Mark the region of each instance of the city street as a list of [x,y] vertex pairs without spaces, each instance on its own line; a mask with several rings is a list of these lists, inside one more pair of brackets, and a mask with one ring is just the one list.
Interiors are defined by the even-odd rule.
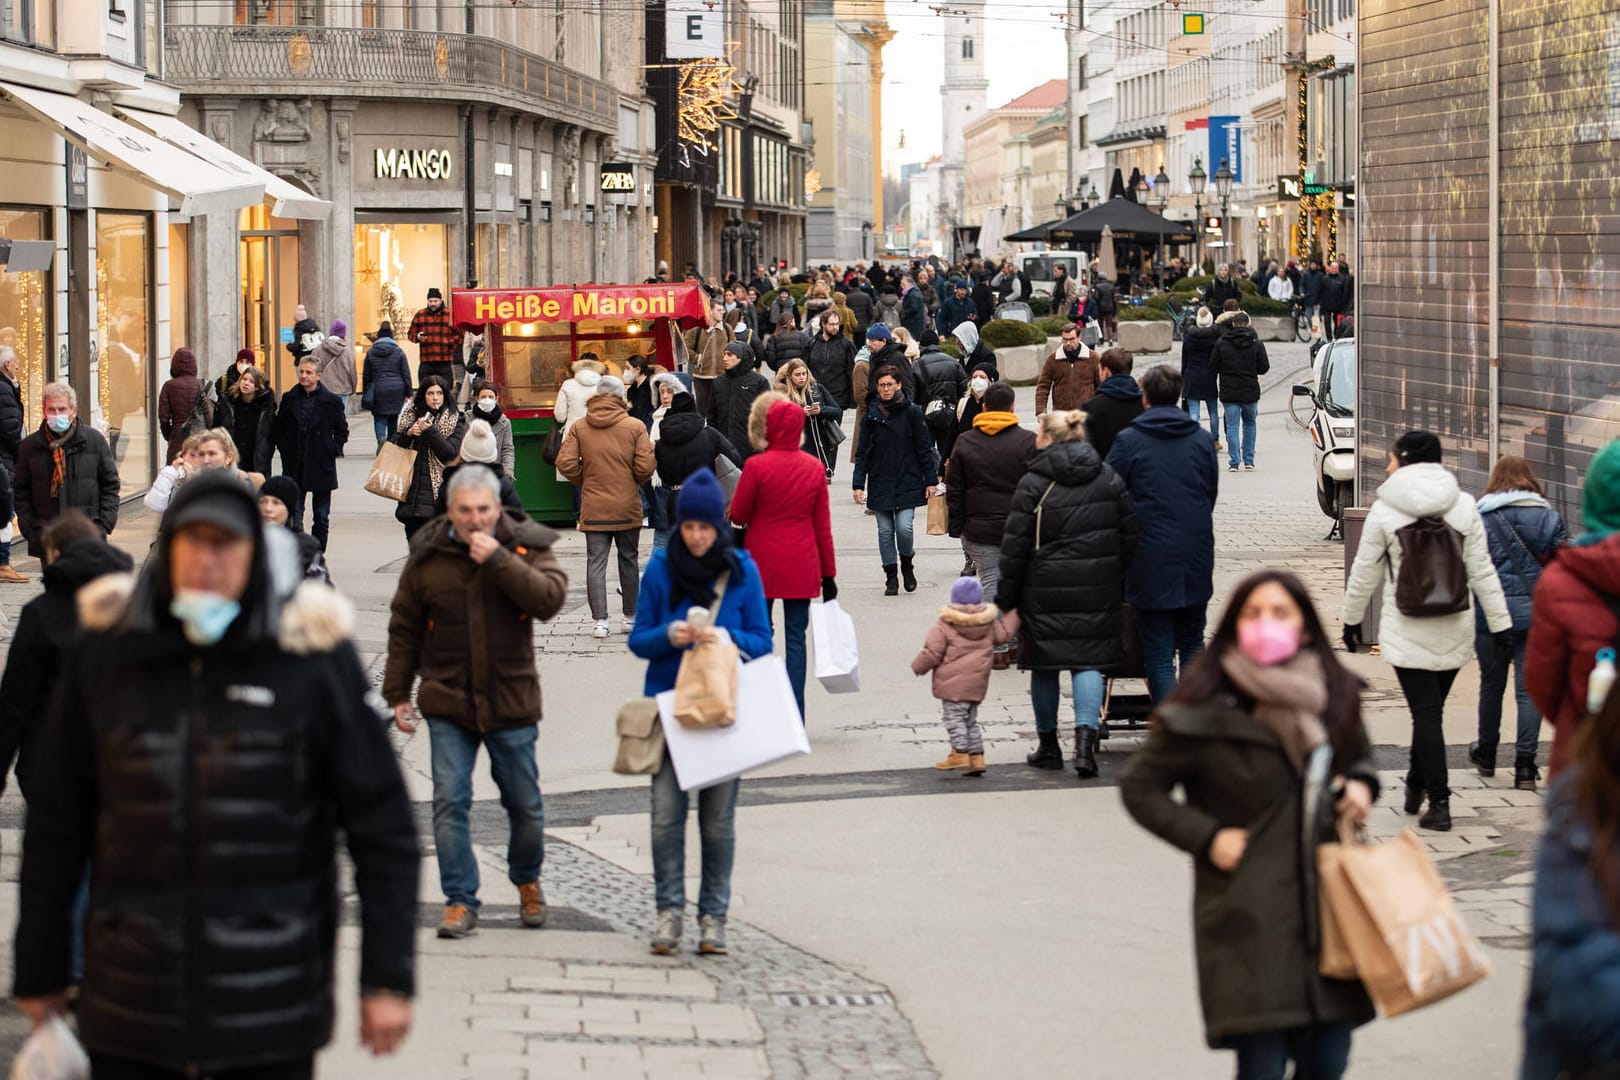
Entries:
[[[611,774],[617,705],[640,691],[644,665],[628,653],[623,635],[597,642],[584,601],[584,537],[565,531],[556,550],[571,579],[566,610],[536,633],[546,710],[539,750],[549,838],[542,880],[552,913],[545,930],[522,930],[504,868],[505,817],[485,769],[476,777],[473,825],[483,872],[481,932],[464,942],[434,938],[442,898],[432,851],[428,733],[392,734],[409,782],[424,850],[415,1029],[398,1058],[372,1060],[358,1048],[354,987],[358,921],[351,903],[342,933],[339,1036],[319,1060],[321,1076],[345,1078],[762,1077],[1227,1077],[1233,1058],[1204,1048],[1192,954],[1189,862],[1127,819],[1114,784],[1139,736],[1118,725],[1105,743],[1099,780],[1027,768],[1021,761],[1035,740],[1025,675],[999,671],[982,710],[990,773],[976,780],[929,768],[947,749],[936,701],[908,667],[963,561],[956,541],[918,534],[918,592],[885,598],[873,521],[851,500],[847,458],[831,487],[840,597],[860,631],[863,690],[831,697],[811,680],[806,703],[813,754],[745,779],[741,795],[729,958],[651,957],[644,944],[654,921],[646,781]],[[1527,968],[1530,877],[1540,796],[1513,791],[1511,769],[1486,782],[1461,766],[1477,708],[1473,664],[1452,693],[1445,717],[1456,829],[1424,838],[1496,967],[1493,977],[1444,1004],[1358,1031],[1348,1076],[1504,1077],[1516,1073]],[[1260,566],[1288,567],[1307,581],[1336,636],[1344,553],[1315,504],[1309,436],[1288,421],[1289,385],[1309,375],[1305,345],[1273,345],[1254,473],[1220,474],[1214,624],[1231,585]],[[392,506],[361,488],[374,449],[367,417],[355,417],[328,553],[335,584],[356,604],[359,650],[380,683],[390,598],[406,549]],[[1387,786],[1403,772],[1410,725],[1389,665],[1365,653],[1346,660],[1369,684],[1366,713]],[[0,969],[9,972],[23,806],[13,785],[0,802]],[[113,541],[144,558],[156,519],[132,503]],[[1405,826],[1395,786],[1374,810],[1373,834],[1390,837]],[[0,590],[4,641],[36,582]],[[6,1004],[0,1017],[0,1058],[22,1037],[23,1020]],[[1019,389],[1019,417],[1033,424],[1033,389]],[[688,840],[689,869],[697,869],[695,825]],[[1163,358],[1139,357],[1136,372]]]

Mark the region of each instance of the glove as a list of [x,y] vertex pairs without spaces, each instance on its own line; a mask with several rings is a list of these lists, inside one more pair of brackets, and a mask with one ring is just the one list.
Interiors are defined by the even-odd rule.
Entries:
[[821,594],[823,602],[830,602],[837,599],[838,594],[838,589],[834,577],[822,577]]
[[1491,634],[1496,650],[1505,655],[1511,654],[1513,649],[1513,642],[1511,630],[1503,630]]
[[1357,652],[1363,642],[1362,635],[1362,624],[1346,624],[1343,629],[1343,641],[1347,651],[1353,653]]

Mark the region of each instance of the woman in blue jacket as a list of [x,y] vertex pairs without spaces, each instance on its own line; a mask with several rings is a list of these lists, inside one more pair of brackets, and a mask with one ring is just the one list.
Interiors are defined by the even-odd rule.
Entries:
[[[772,652],[772,634],[761,577],[749,555],[735,547],[725,517],[725,496],[712,470],[701,468],[685,479],[676,498],[677,526],[664,549],[653,554],[641,582],[641,598],[628,646],[635,655],[649,661],[643,693],[651,697],[673,688],[684,651],[696,642],[729,637],[745,658],[766,656]],[[667,753],[652,783],[651,839],[658,918],[650,949],[658,955],[672,955],[680,945],[685,904],[685,837],[690,794],[681,789]],[[698,952],[723,956],[727,951],[725,927],[735,846],[734,821],[738,782],[734,779],[697,792],[702,874],[698,908],[701,935]],[[686,618],[693,606],[711,610],[708,627],[697,631]]]
[[1485,626],[1483,609],[1476,607],[1475,647],[1480,666],[1480,690],[1478,710],[1478,739],[1469,746],[1469,758],[1483,777],[1495,775],[1504,694],[1511,662],[1517,708],[1517,728],[1515,750],[1515,787],[1534,791],[1539,774],[1535,760],[1542,717],[1527,692],[1525,680],[1525,653],[1531,622],[1532,598],[1542,567],[1552,560],[1557,548],[1569,542],[1566,525],[1551,507],[1525,458],[1506,454],[1497,461],[1478,506],[1485,528],[1491,558],[1498,574],[1512,619],[1512,649],[1499,648]]

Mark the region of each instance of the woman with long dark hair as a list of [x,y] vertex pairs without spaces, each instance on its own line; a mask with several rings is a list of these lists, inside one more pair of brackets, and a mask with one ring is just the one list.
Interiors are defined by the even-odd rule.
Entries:
[[911,402],[903,390],[900,371],[892,365],[882,365],[875,373],[876,397],[863,411],[852,483],[855,502],[875,512],[880,555],[886,579],[885,595],[892,596],[899,594],[898,570],[904,577],[906,592],[915,591],[913,528],[915,508],[925,505],[935,491],[939,473],[933,443],[921,409]]
[[[1212,1048],[1236,1050],[1239,1080],[1282,1080],[1292,1060],[1298,1077],[1337,1080],[1347,1067],[1352,1028],[1372,1018],[1374,1009],[1360,981],[1328,979],[1320,974],[1320,935],[1315,846],[1335,840],[1335,813],[1360,826],[1379,791],[1361,714],[1361,680],[1340,664],[1303,583],[1292,574],[1267,570],[1240,582],[1208,647],[1188,666],[1174,692],[1155,714],[1150,734],[1120,778],[1124,806],[1141,825],[1193,857],[1195,946],[1207,1042]],[[1179,785],[1185,800],[1171,798]]]
[[417,452],[414,474],[405,500],[396,507],[395,516],[404,526],[407,540],[433,517],[446,466],[458,457],[468,421],[452,401],[448,382],[440,376],[430,375],[422,381],[422,387],[400,414],[394,443]]

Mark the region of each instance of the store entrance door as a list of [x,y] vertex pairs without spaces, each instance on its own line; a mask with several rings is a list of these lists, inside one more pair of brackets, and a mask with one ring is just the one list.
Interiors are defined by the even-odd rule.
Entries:
[[279,395],[297,382],[291,354],[286,349],[296,319],[294,313],[298,300],[300,241],[297,231],[243,232],[240,242],[241,333],[243,344],[257,354],[256,363],[268,374],[273,388]]

